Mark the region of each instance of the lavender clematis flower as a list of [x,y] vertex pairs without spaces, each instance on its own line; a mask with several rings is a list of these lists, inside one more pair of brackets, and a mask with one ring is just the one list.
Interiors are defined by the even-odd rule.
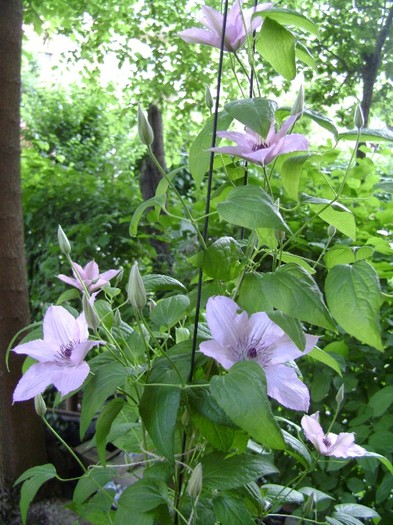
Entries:
[[[245,9],[242,14],[241,8],[242,0],[236,0],[234,3],[227,16],[224,46],[224,51],[234,52],[238,50],[246,40],[247,36],[262,25],[261,17],[251,21],[252,14],[257,11],[262,11],[270,8],[274,4],[270,3],[265,3],[253,8]],[[179,33],[179,36],[188,43],[194,43],[205,44],[214,47],[220,48],[221,44],[223,23],[223,15],[217,11],[207,6],[203,6],[200,22],[207,29],[194,28],[185,30]]]
[[217,132],[217,136],[228,139],[237,143],[237,146],[232,146],[211,148],[211,151],[238,156],[250,162],[264,166],[270,163],[278,156],[287,153],[298,151],[303,151],[308,149],[308,141],[302,134],[291,134],[287,135],[287,132],[297,119],[298,115],[293,115],[284,122],[277,134],[275,131],[274,120],[265,139],[250,129],[246,128],[245,133],[221,131]]
[[310,416],[306,415],[301,419],[301,424],[307,439],[311,441],[320,454],[328,456],[333,456],[341,458],[356,457],[367,455],[367,450],[360,446],[354,443],[355,438],[353,433],[339,433],[338,435],[333,433],[324,434],[323,430],[319,422],[319,411]]
[[[80,277],[83,281],[90,294],[108,284],[110,280],[118,274],[120,270],[109,270],[101,274],[99,272],[99,267],[95,261],[91,261],[82,268],[78,263],[73,263]],[[60,280],[77,288],[81,291],[85,291],[74,269],[73,270],[74,278],[61,274],[57,276]]]
[[12,350],[18,354],[26,354],[39,361],[30,367],[22,377],[17,385],[13,395],[13,402],[28,400],[43,392],[49,385],[53,384],[60,391],[63,396],[80,387],[88,375],[90,370],[89,365],[84,360],[87,353],[93,347],[103,343],[103,341],[88,341],[88,327],[83,313],[76,319],[64,308],[60,306],[50,306],[46,312],[43,323],[43,332],[44,338],[31,341],[17,346]]
[[284,331],[269,318],[266,313],[262,312],[255,313],[249,317],[234,301],[224,296],[217,296],[209,298],[206,309],[207,322],[214,339],[200,343],[200,351],[206,355],[212,357],[227,369],[237,362],[243,360],[254,360],[262,367],[266,376],[268,395],[290,409],[304,411],[308,410],[310,398],[308,389],[298,377],[294,369],[285,364],[289,361],[295,360],[311,350],[317,342],[318,336],[306,335],[306,346],[304,352],[300,351]]

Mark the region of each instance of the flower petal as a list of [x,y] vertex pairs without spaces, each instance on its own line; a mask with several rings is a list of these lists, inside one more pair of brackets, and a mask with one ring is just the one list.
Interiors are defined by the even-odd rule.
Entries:
[[281,141],[279,147],[279,151],[275,153],[275,156],[281,155],[287,153],[299,151],[304,151],[308,149],[308,140],[303,135],[299,134],[291,134],[284,137]]
[[88,262],[84,268],[85,275],[84,280],[94,280],[98,278],[99,276],[99,268],[97,264],[93,259],[92,261]]
[[367,451],[354,443],[355,439],[354,433],[340,433],[337,435],[330,433],[326,437],[331,440],[332,444],[328,449],[326,455],[344,458],[351,457],[359,456],[363,456]]
[[275,399],[280,403],[290,409],[307,412],[309,407],[310,397],[308,389],[304,383],[298,378],[296,372],[288,366],[277,364],[265,368],[265,372],[267,381],[267,392],[269,396]]
[[209,45],[215,47],[220,47],[220,43],[221,41],[219,36],[209,31],[202,29],[195,28],[191,28],[180,32],[178,34],[182,39],[188,43],[193,43]]
[[316,336],[306,334],[306,345],[304,351],[299,350],[299,349],[291,339],[285,334],[284,335],[271,344],[268,351],[272,351],[271,364],[277,364],[284,363],[288,361],[295,360],[311,351],[315,346],[319,338]]
[[65,283],[75,287],[82,291],[83,289],[82,285],[80,283],[76,278],[72,278],[62,274],[60,274],[56,276],[58,278]]
[[247,330],[251,341],[260,341],[269,346],[276,340],[283,336],[284,333],[282,329],[270,319],[266,313],[262,312],[258,312],[251,315],[250,319],[248,321],[248,326]]
[[302,417],[301,423],[304,433],[308,440],[312,442],[315,448],[320,452],[323,447],[324,432],[319,422],[319,413],[317,412],[310,416],[306,415]]
[[121,270],[117,270],[111,269],[99,275],[100,279],[101,279],[107,282],[109,281],[117,275],[120,271]]
[[12,351],[18,354],[24,354],[28,355],[34,359],[38,361],[43,362],[52,361],[54,357],[59,351],[59,344],[47,342],[41,339],[38,339],[21,344],[14,348]]
[[236,358],[231,350],[223,346],[215,340],[211,340],[209,341],[205,341],[200,344],[200,351],[207,356],[212,357],[226,369],[229,369],[236,362]]
[[222,296],[209,297],[206,308],[206,318],[213,337],[216,340],[222,345],[228,347],[233,347],[237,345],[239,341],[244,340],[246,333],[248,316],[246,312],[237,313],[240,309],[236,303],[228,297]]
[[49,343],[56,343],[59,347],[63,344],[66,345],[78,335],[78,330],[76,320],[66,309],[60,306],[50,306],[47,311],[44,318],[43,324],[44,340]]
[[58,389],[63,396],[79,388],[84,382],[89,373],[90,369],[88,364],[84,361],[80,365],[76,366],[71,366],[57,367],[58,369],[53,373],[52,377],[54,386]]
[[13,394],[13,402],[24,401],[30,399],[43,392],[49,385],[53,383],[53,375],[54,367],[58,368],[57,365],[50,363],[35,363],[23,375],[17,385]]
[[86,341],[75,345],[72,351],[70,359],[72,363],[76,366],[80,365],[83,361],[87,353],[94,347],[100,344],[104,344],[104,341]]

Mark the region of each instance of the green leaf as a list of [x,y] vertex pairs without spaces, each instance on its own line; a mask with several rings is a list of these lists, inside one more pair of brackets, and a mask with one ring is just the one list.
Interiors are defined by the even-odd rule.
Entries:
[[278,210],[271,198],[264,190],[257,186],[251,185],[237,187],[230,191],[225,201],[218,203],[217,207],[220,217],[229,223],[251,229],[260,228],[272,228],[282,230],[289,231],[288,227],[285,223]]
[[80,478],[74,490],[73,497],[73,501],[77,504],[81,504],[85,502],[90,496],[96,493],[99,488],[101,488],[112,479],[113,473],[113,469],[93,468],[86,472],[82,478]]
[[[367,141],[375,143],[388,142],[393,142],[393,132],[388,129],[367,129],[365,128],[361,130],[361,135],[360,139],[363,141]],[[354,131],[349,131],[338,134],[338,139],[348,140],[355,141],[358,139],[358,134],[357,130],[352,130]]]
[[306,270],[311,275],[316,273],[316,270],[309,265],[307,261],[303,258],[299,256],[293,254],[289,252],[284,251],[280,253],[280,255],[281,261],[287,263],[294,263],[300,266]]
[[143,202],[138,206],[133,215],[130,224],[129,229],[129,233],[131,237],[137,236],[137,231],[140,220],[145,210],[154,206],[161,208],[165,208],[166,197],[165,195],[161,195],[157,197],[153,197]]
[[228,495],[222,493],[213,499],[213,506],[216,518],[218,519],[220,523],[229,525],[254,525],[255,521],[245,503],[240,496]]
[[264,276],[257,273],[246,273],[242,281],[239,293],[238,304],[245,310],[251,314],[257,312],[263,311],[267,312],[272,310],[270,299],[265,293],[263,284]]
[[334,226],[340,232],[354,240],[356,239],[356,224],[354,216],[352,212],[348,211],[340,211],[335,209],[331,206],[326,207],[326,204],[310,204],[310,208],[316,213],[317,213],[319,217],[330,225]]
[[56,305],[60,305],[64,303],[80,297],[80,291],[75,288],[73,288],[67,290],[60,295],[56,302]]
[[190,300],[188,296],[182,295],[176,295],[171,297],[160,300],[154,308],[151,314],[151,321],[157,325],[169,328],[173,326],[182,319],[190,304]]
[[383,347],[380,334],[379,319],[379,309],[382,303],[382,297],[377,273],[366,261],[360,261],[351,265],[336,265],[328,273],[325,283],[325,290],[327,302],[332,315],[337,322],[350,334],[362,342],[370,345],[382,351]]
[[[201,184],[204,176],[209,169],[211,154],[209,150],[212,146],[212,138],[214,115],[208,119],[208,120],[203,128],[197,136],[191,146],[189,154],[189,166],[191,174],[197,186]],[[226,130],[234,118],[225,111],[218,112],[217,130]],[[216,146],[221,141],[218,137],[216,140]]]
[[100,410],[106,399],[116,391],[117,387],[123,385],[127,375],[127,370],[123,365],[113,360],[113,357],[105,353],[98,356],[89,362],[93,374],[86,386],[82,402],[80,425],[80,437],[83,438],[89,425],[97,411]]
[[356,247],[352,247],[345,245],[336,245],[329,249],[326,253],[324,257],[325,262],[328,269],[330,269],[334,266],[340,264],[350,264],[370,257],[374,254],[374,249],[369,246]]
[[285,444],[281,431],[272,414],[270,402],[266,393],[266,380],[263,370],[260,365],[252,361],[240,361],[231,367],[227,374],[223,376],[214,376],[211,380],[211,391],[218,404],[232,420],[236,424],[258,442],[267,447],[275,449],[285,449]]
[[347,503],[343,504],[339,504],[334,507],[337,512],[344,513],[357,518],[370,519],[376,518],[380,518],[380,516],[375,510],[363,505],[358,504],[354,503]]
[[[157,360],[150,374],[141,399],[139,409],[141,417],[152,440],[157,448],[159,453],[163,455],[170,461],[174,462],[174,440],[177,415],[180,403],[181,395],[181,387],[171,386],[179,383],[179,379],[175,371],[171,368],[161,367]],[[162,386],[155,386],[154,383],[163,384]]]
[[294,200],[298,201],[299,183],[301,174],[305,163],[309,160],[313,158],[319,158],[319,155],[309,154],[302,154],[302,155],[291,157],[285,160],[281,168],[281,174],[284,188],[289,197]]
[[270,17],[265,19],[264,23],[260,31],[256,41],[256,50],[262,55],[264,59],[268,61],[275,70],[287,80],[293,80],[296,75],[295,44],[294,37],[291,32],[286,29]]
[[363,525],[363,523],[359,520],[357,518],[345,513],[339,512],[335,512],[332,516],[332,518],[337,520],[341,523],[345,525]]
[[200,252],[202,260],[202,267],[204,271],[209,277],[226,281],[231,281],[239,275],[242,269],[241,262],[240,262],[243,257],[243,253],[238,242],[231,237],[221,237],[205,250]]
[[149,274],[142,277],[145,286],[146,292],[153,292],[171,290],[178,290],[186,292],[187,290],[185,286],[179,281],[170,276],[159,274]]
[[105,466],[106,462],[106,451],[107,437],[111,429],[112,423],[123,407],[125,403],[124,399],[120,398],[114,398],[105,405],[97,420],[96,427],[96,446],[99,459],[102,465]]
[[342,372],[338,362],[329,354],[323,350],[318,348],[314,348],[311,352],[308,353],[308,356],[314,359],[319,362],[323,363],[331,368],[335,371],[342,377]]
[[370,399],[368,404],[373,408],[374,413],[374,417],[379,417],[386,412],[386,411],[390,406],[393,402],[393,386],[390,385],[383,388],[374,394]]
[[258,479],[269,474],[275,474],[279,472],[267,456],[247,453],[229,456],[227,454],[217,451],[207,455],[202,459],[203,479],[203,489],[222,490],[232,489],[243,486],[248,483]]
[[20,511],[23,525],[27,524],[26,523],[28,509],[37,492],[45,482],[57,476],[55,467],[51,464],[46,464],[30,468],[27,470],[16,480],[15,485],[24,482],[21,489],[20,502]]
[[335,330],[334,323],[324,302],[322,294],[313,278],[300,266],[292,264],[287,264],[277,269],[276,272],[263,274],[261,281],[260,281],[264,296],[268,298],[272,306],[297,319],[329,329]]
[[273,312],[268,312],[269,318],[281,328],[287,334],[300,350],[304,351],[306,343],[306,339],[305,334],[301,325],[299,321],[277,310]]
[[319,31],[317,26],[309,19],[305,16],[293,10],[275,7],[271,8],[257,12],[253,15],[254,18],[258,16],[265,17],[272,19],[283,25],[288,26],[292,26],[306,31],[319,37]]
[[[380,454],[368,451],[366,456],[364,457],[367,458],[375,458],[381,462],[389,471],[393,476],[393,466],[391,462],[384,456]],[[362,462],[362,459],[360,458],[359,462]]]
[[277,106],[276,102],[263,98],[257,97],[252,99],[244,99],[231,102],[225,105],[225,109],[227,113],[247,127],[251,129],[262,137],[266,137],[270,129],[272,123],[275,119],[275,113]]
[[154,513],[152,511],[161,505],[167,503],[167,487],[165,483],[149,479],[141,479],[136,482],[125,489],[118,500],[118,509],[115,516],[115,525],[122,525],[129,522],[132,516],[132,525],[152,525],[154,521]]
[[296,44],[295,54],[298,59],[310,67],[315,70],[316,68],[316,63],[314,58],[310,52],[307,47],[300,42],[298,41]]
[[312,463],[312,458],[305,445],[298,439],[288,432],[282,429],[282,432],[285,442],[290,448],[287,447],[287,452],[294,457],[301,463],[302,463],[305,468],[308,468]]
[[243,432],[230,427],[221,425],[210,420],[195,411],[192,415],[192,421],[195,426],[210,444],[214,449],[229,453],[237,444],[241,433],[243,439],[242,448],[244,451],[247,446],[248,438],[247,434]]
[[333,500],[335,499],[331,496],[323,492],[318,490],[311,487],[301,487],[298,491],[308,496],[313,495],[314,499],[314,501],[318,503],[320,501],[329,500]]
[[274,501],[274,503],[279,502],[280,504],[285,503],[294,503],[300,505],[304,502],[304,495],[300,492],[291,488],[276,484],[266,484],[261,486],[261,490],[262,496],[270,501]]

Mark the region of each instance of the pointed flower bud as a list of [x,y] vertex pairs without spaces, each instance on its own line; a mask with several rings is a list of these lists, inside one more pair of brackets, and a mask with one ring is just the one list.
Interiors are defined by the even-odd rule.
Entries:
[[358,104],[355,109],[354,122],[355,127],[359,130],[363,128],[364,126],[364,117],[362,109],[360,104]]
[[190,477],[189,483],[187,489],[189,496],[193,498],[197,498],[200,494],[202,490],[202,465],[203,464],[199,463],[198,464],[193,471]]
[[137,261],[136,263],[135,261],[131,269],[128,285],[127,291],[128,299],[133,307],[139,310],[143,309],[147,303],[147,299],[145,287],[141,276],[139,270]]
[[309,496],[305,502],[303,506],[303,510],[304,516],[307,516],[311,514],[314,508],[315,500],[313,491]]
[[85,293],[83,293],[82,302],[83,311],[85,316],[86,321],[89,328],[96,332],[100,324],[100,320],[93,306],[96,294],[98,293],[93,294],[89,299]]
[[206,84],[205,91],[205,101],[206,105],[209,110],[212,110],[214,103],[209,86],[207,85]]
[[59,246],[62,252],[66,255],[70,254],[71,250],[71,246],[69,241],[65,233],[60,225],[58,225],[58,240]]
[[144,145],[149,146],[151,145],[154,139],[154,134],[146,115],[143,111],[140,105],[138,105],[137,119],[138,123],[138,133],[141,141]]
[[344,384],[342,384],[338,391],[336,395],[336,401],[338,406],[340,406],[344,400],[345,394],[345,389]]
[[301,116],[304,110],[304,92],[303,85],[301,85],[296,99],[292,107],[291,111],[291,115],[297,115]]
[[328,235],[330,238],[334,237],[334,236],[336,233],[336,229],[333,225],[329,225],[327,231]]
[[189,339],[190,337],[190,332],[187,328],[183,327],[179,327],[175,329],[175,334],[176,344],[178,344]]
[[41,417],[44,417],[46,413],[47,409],[45,402],[41,394],[40,394],[34,397],[34,404],[36,413]]
[[117,309],[115,310],[114,319],[114,323],[116,327],[120,327],[122,320],[121,315],[119,309]]

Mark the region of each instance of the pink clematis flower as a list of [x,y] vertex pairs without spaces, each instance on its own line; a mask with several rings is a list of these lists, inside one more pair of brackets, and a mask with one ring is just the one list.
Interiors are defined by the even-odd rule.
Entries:
[[217,132],[217,136],[228,139],[237,143],[237,146],[218,147],[210,149],[211,151],[238,156],[250,162],[265,166],[274,160],[277,156],[288,153],[298,151],[303,151],[308,149],[308,141],[302,134],[286,134],[297,119],[298,115],[293,115],[284,122],[276,134],[275,129],[274,120],[265,139],[250,129],[245,128],[245,133],[239,132],[231,132],[221,131]]
[[[242,14],[241,8],[242,0],[236,0],[228,13],[227,17],[224,44],[224,51],[234,52],[238,50],[246,40],[247,36],[262,25],[261,17],[251,21],[252,14],[257,11],[262,11],[270,8],[274,4],[270,3],[265,3],[253,8],[245,9]],[[185,30],[179,33],[179,36],[188,43],[198,43],[220,48],[221,44],[223,23],[223,15],[217,11],[207,6],[203,6],[200,22],[207,29],[194,28]]]
[[[116,276],[119,272],[119,270],[109,270],[101,274],[99,272],[99,267],[95,261],[90,261],[83,269],[78,263],[73,263],[80,277],[83,281],[90,294],[108,284],[110,280]],[[73,271],[74,278],[61,274],[57,276],[60,280],[77,288],[82,292],[84,289],[74,269]]]
[[43,323],[43,339],[34,340],[17,346],[12,350],[18,354],[26,354],[38,361],[29,368],[19,381],[13,395],[13,402],[28,400],[43,392],[52,383],[63,396],[80,387],[88,375],[90,370],[89,365],[84,360],[87,353],[93,347],[103,343],[103,341],[88,341],[88,327],[83,313],[76,320],[66,309],[60,306],[50,306],[46,312]]
[[353,433],[339,433],[338,435],[333,433],[324,434],[323,430],[319,422],[319,411],[310,416],[306,415],[301,419],[301,424],[307,439],[311,441],[320,454],[328,456],[333,456],[341,458],[356,457],[364,456],[368,453],[366,449],[354,443],[355,438]]
[[224,296],[216,296],[209,298],[206,309],[206,317],[213,339],[200,343],[200,350],[203,354],[212,357],[227,369],[237,362],[243,360],[252,360],[257,362],[263,369],[266,376],[268,395],[290,409],[304,411],[308,410],[310,398],[308,389],[298,377],[294,369],[285,363],[295,360],[313,349],[318,340],[318,336],[306,335],[306,346],[304,352],[300,351],[284,331],[269,318],[266,313],[262,312],[255,313],[249,317],[234,301]]

